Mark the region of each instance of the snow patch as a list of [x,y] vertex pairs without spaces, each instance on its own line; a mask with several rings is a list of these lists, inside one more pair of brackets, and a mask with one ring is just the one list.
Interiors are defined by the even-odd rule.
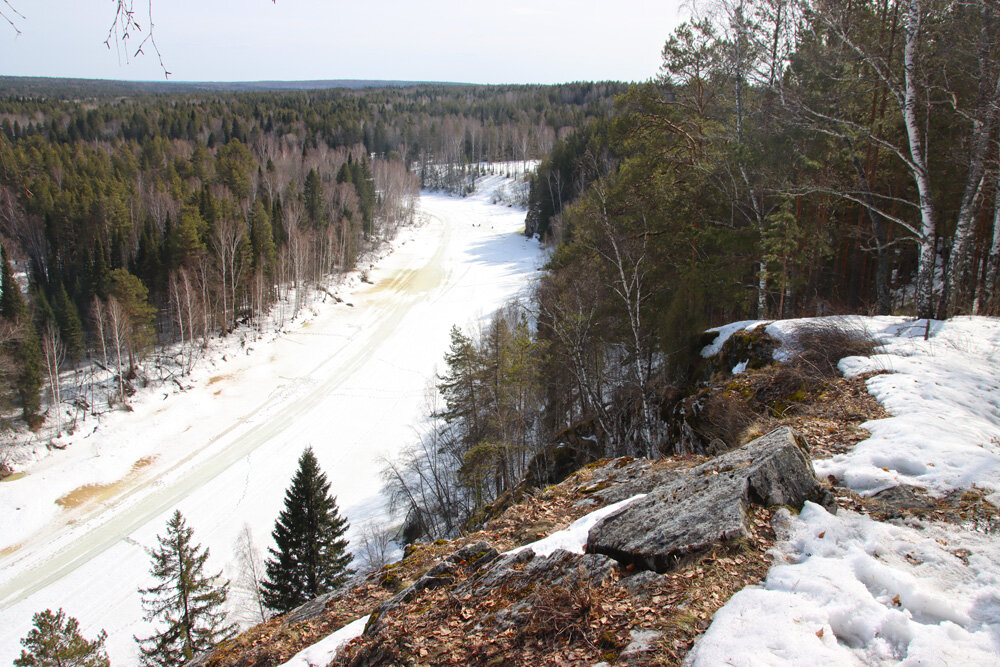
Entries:
[[281,667],[323,667],[331,662],[339,649],[363,633],[370,616],[366,616],[353,621],[329,635],[315,644],[299,652],[288,661],[282,664]]
[[[776,529],[785,535],[775,548],[776,561],[763,585],[740,590],[719,612],[688,658],[688,665],[908,664],[957,664],[1000,665],[1000,545],[996,537],[957,526],[913,521],[900,525],[876,522],[869,517],[842,510],[835,516],[809,502],[797,518],[782,510],[775,518]],[[847,377],[880,372],[867,380],[867,388],[893,416],[862,424],[872,435],[849,452],[813,463],[819,477],[835,476],[840,484],[869,495],[900,484],[916,485],[937,496],[966,487],[986,490],[995,504],[1000,504],[1000,321],[993,318],[961,317],[944,322],[878,317],[847,319],[851,326],[864,327],[881,345],[878,355],[842,359],[838,366]],[[787,358],[795,328],[808,319],[769,323],[766,331],[782,343],[775,358]]]
[[637,500],[643,497],[647,494],[638,494],[630,498],[607,506],[590,513],[578,519],[565,529],[556,532],[538,541],[507,551],[503,555],[515,554],[528,549],[532,550],[537,557],[547,557],[559,549],[583,555],[590,529],[601,520]]
[[868,378],[867,389],[893,416],[862,424],[872,435],[850,451],[814,464],[820,478],[832,475],[849,488],[869,495],[900,484],[919,486],[938,496],[956,489],[979,488],[988,491],[995,504],[1000,497],[1000,321],[993,318],[964,318],[931,323],[929,339],[925,340],[927,322],[869,322],[869,329],[875,333],[882,346],[880,353],[869,358],[853,357],[840,361],[840,369],[849,377],[886,370],[891,372]]
[[745,320],[710,329],[706,333],[718,332],[718,334],[714,340],[703,348],[700,353],[703,358],[708,358],[719,353],[727,340],[734,334],[743,330],[752,330],[758,327],[766,321],[762,320]]
[[1000,664],[1000,542],[992,537],[943,525],[900,526],[876,522],[866,516],[843,510],[834,516],[818,505],[807,503],[798,517],[781,509],[775,523],[787,536],[778,546],[777,561],[762,585],[744,588],[716,613],[712,624],[686,661],[691,667],[723,664],[744,665],[853,664]]

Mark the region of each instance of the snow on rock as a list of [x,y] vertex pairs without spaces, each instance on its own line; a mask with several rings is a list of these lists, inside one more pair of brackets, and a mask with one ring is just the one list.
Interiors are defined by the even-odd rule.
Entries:
[[842,510],[836,517],[817,505],[808,502],[798,518],[780,510],[775,523],[788,534],[778,547],[777,561],[762,585],[742,589],[715,615],[712,625],[688,657],[687,665],[848,665],[852,664],[959,665],[998,665],[1000,652],[1000,541],[990,536],[941,525],[918,528],[880,523],[862,515]]
[[[901,484],[915,485],[939,495],[956,489],[978,487],[991,492],[991,500],[1000,506],[1000,319],[979,317],[962,317],[943,322],[912,321],[901,317],[837,317],[778,320],[766,324],[765,332],[780,343],[773,356],[778,360],[787,360],[794,352],[795,329],[807,323],[831,323],[865,332],[882,345],[878,353],[870,357],[851,357],[840,361],[840,368],[849,378],[867,373],[889,371],[868,379],[867,388],[893,416],[862,425],[873,435],[850,452],[814,464],[819,477],[833,476],[843,485],[867,495]],[[741,321],[714,329],[720,335],[700,352],[704,358],[718,353],[725,341],[737,331],[759,327],[763,321]],[[738,364],[732,373],[742,370]]]
[[340,648],[362,634],[370,617],[366,616],[355,620],[327,636],[315,644],[299,652],[288,661],[282,664],[281,667],[321,667],[330,663]]
[[957,489],[976,487],[990,491],[993,503],[1000,505],[1000,320],[992,318],[957,318],[944,322],[932,322],[929,339],[925,341],[926,321],[890,324],[879,329],[869,326],[882,344],[882,352],[869,358],[854,357],[841,360],[840,369],[849,376],[886,370],[890,372],[867,379],[868,391],[882,403],[892,417],[868,422],[862,426],[873,434],[851,451],[828,460],[815,462],[818,476],[834,475],[840,483],[867,495],[901,484],[916,485],[938,495]]
[[646,494],[637,494],[627,499],[609,505],[588,514],[578,519],[565,529],[556,532],[538,541],[508,551],[501,555],[512,555],[528,549],[532,550],[537,557],[546,557],[561,549],[572,553],[583,554],[590,529],[601,520],[629,504],[646,496]]
[[708,333],[714,332],[718,333],[717,337],[708,345],[703,348],[700,353],[703,358],[708,358],[717,354],[721,351],[722,347],[731,336],[739,331],[746,330],[751,330],[759,326],[765,322],[761,320],[748,320],[731,323],[718,328],[708,329]]

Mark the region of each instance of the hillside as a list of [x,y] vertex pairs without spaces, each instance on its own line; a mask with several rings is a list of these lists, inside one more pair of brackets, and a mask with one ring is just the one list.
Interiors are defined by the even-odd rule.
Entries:
[[[431,664],[720,664],[794,664],[821,659],[833,664],[890,664],[910,660],[996,664],[1000,548],[996,546],[1000,419],[995,353],[1000,324],[985,318],[917,324],[898,318],[739,323],[710,334],[700,381],[673,408],[693,431],[722,421],[703,409],[719,396],[752,418],[740,425],[742,447],[712,457],[687,453],[651,460],[620,458],[590,463],[557,484],[505,497],[492,510],[500,515],[458,539],[408,546],[404,558],[300,609],[252,629],[198,664],[220,665]],[[869,352],[839,362],[846,376],[823,366],[848,344]],[[698,396],[699,413],[677,407]]]

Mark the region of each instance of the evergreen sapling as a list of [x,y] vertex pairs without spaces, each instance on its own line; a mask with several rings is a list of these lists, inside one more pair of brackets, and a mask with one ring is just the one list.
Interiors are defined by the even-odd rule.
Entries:
[[20,641],[24,647],[19,658],[14,660],[15,667],[109,667],[110,663],[104,645],[106,633],[102,630],[94,641],[88,641],[79,633],[79,624],[76,618],[66,615],[62,608],[54,613],[50,610],[37,613],[33,616],[33,629]]
[[284,507],[277,520],[272,536],[277,546],[268,550],[272,557],[266,562],[266,580],[262,582],[265,605],[279,613],[284,613],[342,584],[354,572],[348,568],[353,556],[346,551],[348,543],[343,537],[348,528],[347,520],[340,516],[335,499],[330,494],[330,485],[320,468],[311,448],[307,448],[300,457],[299,466],[286,493]]
[[205,576],[204,567],[210,551],[192,542],[193,531],[178,510],[168,522],[166,536],[158,536],[159,547],[151,550],[152,562],[151,574],[160,582],[150,588],[140,589],[146,621],[159,622],[160,631],[145,639],[134,638],[139,642],[143,665],[182,665],[203,651],[209,650],[216,644],[235,635],[235,626],[227,622],[224,607],[228,592],[228,582],[221,579],[221,572],[213,576]]

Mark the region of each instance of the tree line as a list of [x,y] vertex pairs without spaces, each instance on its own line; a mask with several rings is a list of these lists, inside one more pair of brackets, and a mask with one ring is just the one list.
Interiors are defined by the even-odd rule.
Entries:
[[7,406],[17,406],[31,428],[42,419],[40,392],[48,380],[50,402],[57,405],[59,373],[89,358],[114,375],[116,403],[125,404],[144,357],[157,346],[181,343],[182,368],[189,371],[201,341],[242,324],[256,325],[277,305],[279,322],[297,313],[322,281],[352,268],[361,256],[413,219],[417,194],[428,165],[477,163],[480,159],[536,159],[575,124],[604,111],[619,86],[612,84],[576,84],[562,87],[423,87],[282,93],[142,95],[130,96],[100,92],[63,99],[55,95],[9,94],[0,97],[0,240],[10,264],[5,270],[5,296],[18,288],[26,293],[25,308],[11,306],[0,313],[4,323],[0,379]]

